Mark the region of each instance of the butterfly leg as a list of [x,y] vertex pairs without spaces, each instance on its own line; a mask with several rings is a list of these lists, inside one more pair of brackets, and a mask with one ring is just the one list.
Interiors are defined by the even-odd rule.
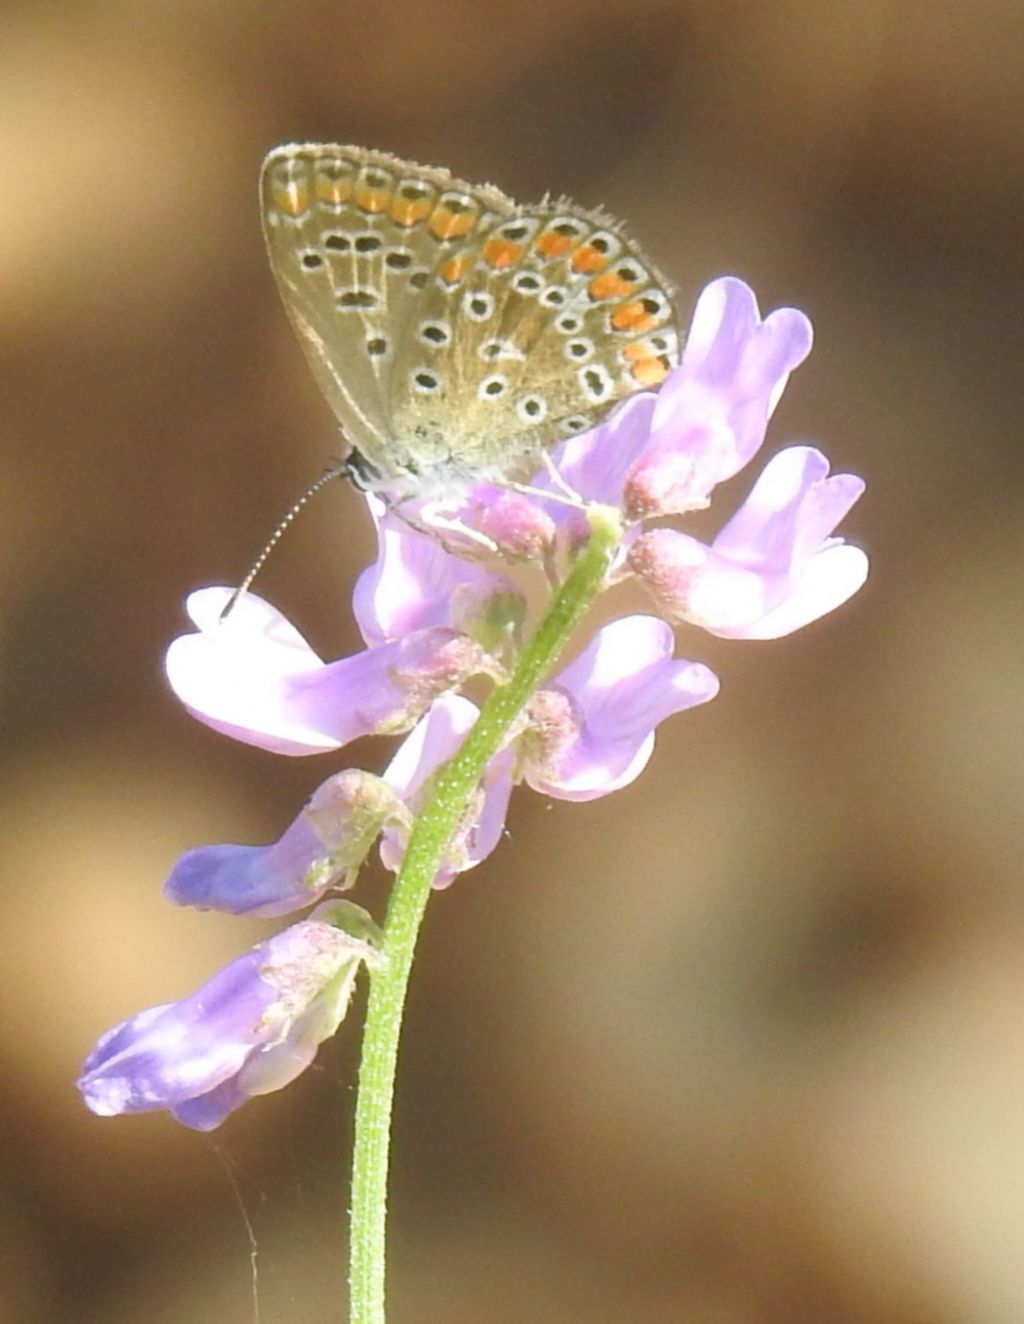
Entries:
[[570,503],[581,508],[587,504],[580,494],[575,491],[562,476],[549,451],[541,450],[540,459],[550,478],[553,483]]
[[425,501],[415,515],[407,513],[402,508],[404,502],[385,496],[384,500],[388,510],[416,533],[434,539],[447,553],[457,556],[465,553],[466,547],[453,546],[442,536],[446,531],[492,555],[499,553],[498,545],[488,536],[457,518],[444,515],[441,501]]
[[542,450],[539,457],[556,491],[551,491],[542,489],[514,480],[500,480],[498,484],[527,497],[551,501],[581,511],[586,511],[590,503],[570,486],[562,476],[549,452]]
[[[467,524],[458,518],[444,515],[441,501],[425,501],[418,514],[424,526],[420,531],[429,534],[448,532],[468,541],[491,555],[497,554],[500,550],[497,543],[487,535]],[[458,551],[444,542],[443,538],[438,538],[445,550],[457,555]]]
[[566,495],[561,492],[553,492],[515,481],[503,481],[499,485],[517,493],[528,497],[567,506],[573,509],[586,512],[591,503],[581,496],[569,489]]

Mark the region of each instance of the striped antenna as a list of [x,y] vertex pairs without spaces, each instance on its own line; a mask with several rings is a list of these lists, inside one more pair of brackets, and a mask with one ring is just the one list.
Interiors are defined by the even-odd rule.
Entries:
[[349,470],[347,464],[343,464],[325,472],[298,498],[273,531],[239,586],[232,594],[222,611],[219,619],[223,622],[231,613],[242,594],[246,592],[268,559],[272,551],[298,514],[314,495],[324,487],[334,478],[347,476]]

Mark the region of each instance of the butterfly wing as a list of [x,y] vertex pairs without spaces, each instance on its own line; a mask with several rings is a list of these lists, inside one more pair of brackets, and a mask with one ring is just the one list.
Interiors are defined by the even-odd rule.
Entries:
[[[437,267],[423,307],[431,316],[416,326],[402,326],[397,344],[391,422],[394,437],[436,437],[435,462],[455,474],[498,473],[514,461],[598,420],[618,400],[639,389],[657,385],[680,358],[674,311],[667,283],[608,217],[563,203],[518,209],[512,218],[483,216],[472,238],[452,247],[448,259]],[[426,335],[435,334],[441,343],[427,344]]]
[[[416,326],[423,315],[424,288],[444,250],[434,234],[446,220],[444,199],[468,194],[469,186],[453,180],[448,171],[405,163],[385,153],[331,144],[295,144],[278,147],[265,158],[261,179],[261,213],[270,262],[285,305],[316,378],[352,446],[383,480],[403,474],[403,457],[395,454],[390,412],[394,394],[395,343],[405,325]],[[497,190],[483,189],[478,206],[509,211],[514,205]]]
[[335,145],[289,145],[272,151],[264,165],[261,189],[264,229],[275,278],[315,376],[375,487],[416,487],[503,472],[512,462],[596,421],[617,399],[641,387],[655,385],[679,359],[668,286],[611,219],[564,201],[521,209],[496,188],[457,181],[446,171],[402,161],[385,153]]

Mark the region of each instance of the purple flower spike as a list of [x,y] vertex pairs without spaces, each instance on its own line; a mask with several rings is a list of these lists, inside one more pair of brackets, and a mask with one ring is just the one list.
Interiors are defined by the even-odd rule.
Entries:
[[360,963],[379,966],[374,927],[366,912],[348,902],[328,902],[310,916],[262,943],[224,968],[195,993],[178,1002],[149,1008],[106,1033],[86,1061],[79,1087],[90,1110],[102,1116],[166,1109],[179,1121],[197,1130],[212,1130],[248,1098],[284,1087],[312,1062],[320,1043],[335,1032],[347,1009]]
[[[383,776],[413,813],[417,811],[434,772],[457,752],[464,737],[476,720],[479,711],[472,702],[458,695],[447,695],[440,697],[402,744]],[[457,874],[476,866],[493,851],[501,837],[512,787],[513,752],[509,749],[498,754],[491,762],[464,823],[451,845],[447,862],[434,881],[435,888],[447,886]],[[401,825],[391,825],[382,834],[380,853],[385,867],[396,873],[401,866],[409,831]]]
[[225,588],[206,588],[189,595],[187,610],[200,631],[174,639],[166,655],[166,671],[173,689],[192,715],[212,728],[244,742],[279,754],[302,755],[336,749],[361,736],[407,730],[436,695],[459,685],[472,674],[494,668],[478,645],[454,629],[430,628],[331,663],[324,663],[284,616],[253,593],[243,595],[226,621],[219,618],[231,592]]
[[259,917],[268,917],[291,913],[314,903],[329,887],[349,888],[385,822],[392,818],[404,819],[408,815],[392,788],[368,772],[354,769],[339,773],[324,782],[278,841],[269,846],[211,845],[190,850],[179,858],[164,885],[164,895],[172,903]]
[[371,495],[366,498],[378,535],[378,559],[358,576],[353,596],[353,611],[365,641],[372,647],[403,638],[416,631],[432,627],[451,627],[471,633],[474,619],[490,615],[492,601],[511,602],[511,614],[521,617],[522,594],[506,577],[490,573],[446,551],[437,537],[415,531],[405,520],[387,510],[380,499]]
[[864,582],[869,564],[863,551],[829,535],[865,489],[863,480],[851,475],[828,476],[828,460],[811,447],[792,447],[777,454],[765,468],[746,501],[709,546],[671,529],[657,529],[641,536],[631,550],[628,561],[668,616],[694,623],[714,634],[729,638],[770,639],[790,633],[843,604]]
[[645,767],[653,750],[655,727],[668,716],[712,700],[720,687],[714,672],[702,664],[673,659],[674,635],[668,624],[651,616],[630,616],[603,626],[582,654],[563,671],[549,687],[538,692],[529,708],[531,727],[522,738],[522,772],[533,789],[562,800],[586,801],[602,797],[632,782]]

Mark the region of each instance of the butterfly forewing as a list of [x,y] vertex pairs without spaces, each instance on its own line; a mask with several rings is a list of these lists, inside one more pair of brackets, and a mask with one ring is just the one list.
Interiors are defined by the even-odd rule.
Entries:
[[611,219],[563,200],[522,209],[494,187],[469,185],[440,170],[398,160],[384,153],[331,145],[279,147],[265,161],[262,190],[264,227],[275,276],[314,371],[349,440],[372,472],[373,486],[407,490],[480,476],[498,476],[517,460],[596,420],[626,393],[657,384],[679,359],[671,301],[664,281]]

